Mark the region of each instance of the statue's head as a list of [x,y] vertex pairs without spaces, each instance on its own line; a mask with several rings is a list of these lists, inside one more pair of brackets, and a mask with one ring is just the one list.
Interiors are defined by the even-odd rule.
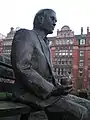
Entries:
[[48,34],[52,34],[56,24],[57,20],[55,11],[51,9],[44,9],[40,10],[40,11],[36,13],[33,24],[34,26],[34,28],[39,29],[45,32],[46,36]]

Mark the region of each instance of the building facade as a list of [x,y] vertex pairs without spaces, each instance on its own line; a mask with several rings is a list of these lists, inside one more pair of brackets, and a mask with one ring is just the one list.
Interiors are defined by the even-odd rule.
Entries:
[[7,35],[3,40],[3,53],[1,53],[5,56],[10,58],[11,48],[13,38],[16,31],[16,29],[15,31],[13,27],[11,27],[10,31]]
[[53,38],[51,50],[52,54],[53,72],[54,71],[56,79],[59,81],[61,76],[65,76],[70,75],[72,76],[72,57],[73,47],[74,37],[74,33],[70,28],[69,26],[64,26],[60,29],[62,30],[57,30],[57,36],[55,38],[54,40]]
[[[86,76],[87,76],[86,85],[88,84],[88,86],[90,90],[90,32],[89,32],[89,28],[87,28],[87,36],[86,36],[86,39],[87,41],[86,41],[86,45],[87,47],[86,48],[87,53],[85,57],[87,57],[87,59],[86,59],[86,64],[87,66],[86,66]],[[88,57],[87,56],[88,56]]]
[[89,81],[90,77],[90,69],[89,71],[90,67],[90,45],[89,40],[90,42],[90,36],[89,27],[87,27],[87,34],[83,34],[83,28],[81,28],[81,34],[79,35],[75,35],[73,50],[73,79],[75,82],[75,86],[79,89],[85,89],[90,87],[90,81],[89,83],[90,79]]
[[64,26],[60,29],[62,30],[57,30],[57,36],[52,38],[52,44],[51,49],[52,57],[53,69],[56,79],[59,80],[61,75],[65,76],[63,75],[67,76],[69,74],[71,77],[75,88],[80,89],[85,89],[90,88],[90,36],[89,27],[87,27],[87,33],[85,34],[83,34],[83,29],[81,26],[81,34],[79,35],[74,35],[74,33],[70,28],[69,26]]
[[3,44],[3,40],[4,40],[6,36],[4,36],[4,35],[0,33],[0,54],[2,54],[4,46]]

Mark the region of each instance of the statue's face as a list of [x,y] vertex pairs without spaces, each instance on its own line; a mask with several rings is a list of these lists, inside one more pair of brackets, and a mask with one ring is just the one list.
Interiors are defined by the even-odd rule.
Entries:
[[50,11],[46,13],[43,19],[42,26],[42,28],[46,34],[52,34],[55,27],[57,21],[56,14],[55,12],[51,11]]

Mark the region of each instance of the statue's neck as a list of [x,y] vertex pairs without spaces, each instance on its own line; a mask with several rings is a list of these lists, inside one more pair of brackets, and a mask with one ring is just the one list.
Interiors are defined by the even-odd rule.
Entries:
[[47,36],[43,30],[38,29],[34,28],[35,31],[41,36],[43,37],[41,38],[45,38]]

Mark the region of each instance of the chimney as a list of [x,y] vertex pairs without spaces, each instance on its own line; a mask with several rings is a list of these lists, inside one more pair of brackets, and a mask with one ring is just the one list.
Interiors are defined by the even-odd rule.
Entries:
[[81,27],[81,36],[83,33],[83,27]]
[[87,33],[89,33],[89,27],[87,27]]
[[57,31],[57,35],[58,37],[59,30],[58,28]]

